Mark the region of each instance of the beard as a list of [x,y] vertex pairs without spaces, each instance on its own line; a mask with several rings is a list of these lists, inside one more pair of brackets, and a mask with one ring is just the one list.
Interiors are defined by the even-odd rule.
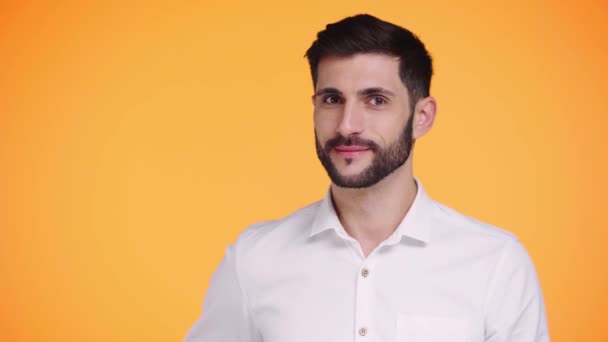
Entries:
[[[339,135],[329,140],[322,146],[315,132],[316,150],[318,158],[328,174],[332,182],[337,186],[347,188],[366,188],[375,185],[400,167],[408,160],[415,141],[413,138],[413,115],[410,116],[401,134],[396,140],[386,147],[382,148],[372,141],[363,139],[357,136],[346,137]],[[340,173],[331,159],[330,154],[331,150],[340,145],[348,146],[354,145],[367,147],[374,155],[370,165],[358,174],[349,176],[345,176]],[[349,159],[346,164],[350,164]]]

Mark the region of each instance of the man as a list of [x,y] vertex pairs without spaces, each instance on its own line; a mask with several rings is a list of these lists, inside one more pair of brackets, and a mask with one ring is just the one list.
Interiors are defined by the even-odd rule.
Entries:
[[224,259],[212,279],[204,304],[202,316],[186,336],[187,341],[214,342],[218,341],[311,342],[369,341],[448,342],[549,342],[543,299],[533,264],[519,241],[512,234],[464,216],[430,199],[412,170],[412,151],[415,141],[431,129],[436,114],[436,100],[429,95],[432,67],[431,59],[423,43],[410,31],[368,15],[357,15],[327,26],[307,52],[314,86],[314,120],[317,154],[333,183],[325,198],[280,220],[257,224],[244,231],[233,245],[228,248]]

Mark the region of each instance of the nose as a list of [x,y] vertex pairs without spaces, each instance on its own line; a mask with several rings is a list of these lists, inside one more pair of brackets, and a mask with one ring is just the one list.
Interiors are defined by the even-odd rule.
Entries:
[[336,133],[338,133],[344,137],[360,134],[363,130],[364,122],[364,118],[363,111],[357,107],[357,104],[353,102],[349,103],[348,102],[344,104],[341,119],[336,129]]

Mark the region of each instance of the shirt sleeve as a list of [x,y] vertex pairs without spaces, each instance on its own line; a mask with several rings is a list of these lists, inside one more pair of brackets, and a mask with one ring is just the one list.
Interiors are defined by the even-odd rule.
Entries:
[[507,243],[503,250],[502,256],[495,269],[493,279],[490,284],[486,303],[485,342],[548,342],[549,338],[544,301],[535,268],[530,257],[520,242],[515,238]]
[[226,249],[226,253],[218,268],[213,275],[203,305],[203,311],[201,316],[185,337],[185,342],[257,342],[262,340],[255,336],[252,319],[248,309],[247,299],[241,287],[237,273],[234,246],[230,246]]

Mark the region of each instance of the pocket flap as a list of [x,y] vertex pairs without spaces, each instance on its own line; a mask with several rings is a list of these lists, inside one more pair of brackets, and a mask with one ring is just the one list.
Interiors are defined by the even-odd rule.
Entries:
[[440,316],[416,314],[398,314],[397,329],[398,342],[472,342],[471,331],[469,321],[464,318],[448,316]]

